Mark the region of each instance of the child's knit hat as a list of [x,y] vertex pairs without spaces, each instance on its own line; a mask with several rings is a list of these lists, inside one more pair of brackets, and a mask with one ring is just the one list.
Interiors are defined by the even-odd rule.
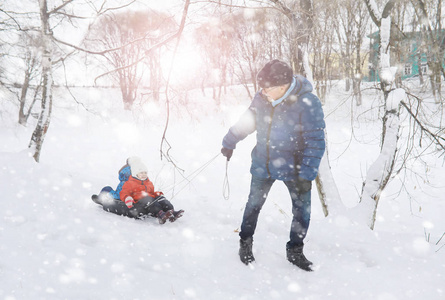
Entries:
[[143,172],[148,172],[148,168],[146,166],[139,157],[135,156],[127,159],[127,162],[130,167],[131,171],[131,175],[134,177],[136,177],[138,173]]

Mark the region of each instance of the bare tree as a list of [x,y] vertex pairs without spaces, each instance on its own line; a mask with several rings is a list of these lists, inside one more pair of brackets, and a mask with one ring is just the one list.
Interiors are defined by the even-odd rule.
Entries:
[[[0,4],[0,52],[1,50],[0,58],[2,62],[0,66],[0,77],[1,82],[4,86],[8,87],[11,92],[17,96],[19,105],[18,118],[18,123],[25,126],[35,104],[39,98],[38,92],[38,88],[40,77],[41,48],[42,44],[40,39],[41,33],[35,31],[33,22],[26,22],[26,25],[20,25],[19,21],[32,16],[26,13],[20,14],[15,11],[15,7],[6,2],[5,6]],[[30,99],[29,94],[34,91],[32,99]],[[15,90],[20,87],[20,92]],[[2,9],[3,6],[9,9]]]
[[280,10],[289,22],[289,40],[288,45],[289,47],[288,52],[293,70],[297,73],[304,75],[312,80],[313,79],[312,72],[308,63],[308,52],[309,40],[313,27],[313,8],[311,0],[302,0],[289,3],[293,6],[288,6],[284,1],[278,0],[268,0],[275,5],[276,9]]
[[[71,24],[75,24],[75,20],[83,19],[82,13],[86,13],[81,7],[88,7],[93,9],[95,14],[100,15],[106,12],[123,8],[134,2],[130,0],[119,7],[109,7],[103,2],[96,6],[95,0],[82,0],[83,2],[71,0],[52,2],[50,8],[47,0],[39,0],[37,7],[19,5],[17,9],[29,9],[29,12],[6,12],[0,9],[0,13],[5,13],[8,17],[9,23],[11,27],[18,31],[30,31],[39,32],[41,44],[40,50],[41,54],[41,79],[40,83],[41,101],[41,105],[37,123],[29,144],[29,148],[32,149],[34,159],[39,163],[42,146],[51,121],[53,98],[53,71],[54,65],[71,55],[76,51],[81,51],[92,54],[102,55],[120,50],[124,45],[111,49],[104,49],[100,51],[94,51],[83,48],[75,43],[70,42],[70,36],[58,37],[57,32],[64,33],[64,25]],[[178,37],[182,32],[184,26],[190,0],[186,0],[182,19],[178,30],[164,37],[160,41],[144,51],[147,54]],[[39,23],[35,24],[37,14]],[[130,66],[124,66],[118,69],[124,69]],[[141,62],[139,60],[133,63],[136,64]],[[38,11],[31,11],[38,8]],[[81,6],[82,3],[87,5]],[[68,41],[64,40],[66,37]]]
[[[161,86],[160,59],[160,47],[146,54],[146,50],[157,43],[162,40],[164,36],[169,34],[175,30],[175,24],[171,17],[166,14],[152,10],[146,10],[142,11],[128,11],[110,12],[102,16],[91,26],[88,34],[83,43],[91,50],[110,49],[116,49],[116,51],[106,52],[99,56],[94,56],[98,59],[103,58],[107,61],[101,65],[106,68],[107,73],[120,88],[125,109],[130,109],[136,99],[138,87],[145,74],[144,66],[148,66],[151,86],[155,100],[159,100],[159,91]],[[145,65],[137,62],[146,61]],[[117,70],[114,72],[107,72],[110,70]]]
[[[264,45],[264,53],[268,59],[277,58],[283,59],[290,62],[295,73],[306,75],[312,80],[313,76],[309,64],[309,52],[308,45],[313,26],[313,9],[311,0],[304,0],[289,2],[278,0],[260,0],[256,1],[250,6],[239,6],[232,4],[232,1],[217,1],[208,0],[209,3],[217,4],[220,10],[223,5],[229,8],[229,12],[241,9],[262,9],[269,15],[271,23],[276,26],[275,33],[271,35],[263,41]],[[214,59],[229,57],[223,52],[232,38],[237,36],[232,34],[234,30],[231,24],[227,24],[226,18],[219,18],[219,22],[212,21],[202,25],[197,32],[197,39],[204,39],[203,45],[212,45],[211,49],[205,49],[207,53],[215,52],[211,55]],[[220,40],[215,40],[216,36]]]
[[41,33],[42,45],[42,59],[41,63],[42,67],[42,88],[41,109],[37,124],[30,141],[29,148],[33,149],[34,154],[33,156],[36,162],[39,162],[42,146],[48,129],[50,124],[51,118],[53,99],[53,83],[52,60],[52,41],[51,37],[52,33],[51,28],[49,23],[50,13],[48,10],[47,0],[39,0],[40,8]]
[[234,41],[234,49],[232,58],[236,65],[234,68],[235,74],[246,89],[247,93],[252,97],[251,92],[249,87],[253,86],[253,91],[257,91],[257,87],[256,76],[259,70],[265,63],[278,55],[279,47],[275,46],[278,36],[281,32],[276,23],[280,24],[279,15],[275,10],[265,9],[243,9],[243,10],[230,16],[228,23],[233,27],[234,33],[233,37]]
[[311,35],[310,44],[312,52],[311,65],[314,79],[315,87],[318,96],[324,105],[328,90],[328,86],[334,75],[333,72],[334,64],[333,66],[334,56],[333,57],[334,47],[337,43],[335,35],[332,34],[332,28],[334,28],[334,22],[337,17],[337,3],[334,1],[319,1],[314,10],[318,12],[314,16],[314,30],[317,34]]
[[378,8],[374,0],[364,0],[372,20],[379,27],[379,63],[380,85],[383,93],[384,105],[383,128],[381,142],[381,151],[379,156],[369,168],[367,172],[360,199],[360,205],[355,209],[359,212],[359,216],[365,219],[369,227],[373,229],[375,224],[377,209],[381,194],[385,188],[389,181],[394,168],[396,155],[398,149],[397,144],[399,138],[400,118],[400,102],[405,98],[405,91],[400,89],[392,90],[392,85],[394,81],[396,68],[390,66],[390,62],[391,18],[391,11],[395,4],[395,0],[390,0],[385,3],[382,14],[375,10]]
[[30,89],[32,90],[31,84],[40,74],[40,65],[41,59],[38,51],[41,46],[41,40],[34,35],[26,32],[23,32],[17,46],[23,47],[23,60],[25,64],[23,81],[21,86],[21,90],[19,98],[19,110],[18,123],[25,126],[35,104],[38,98],[38,93],[40,89],[40,84],[38,81],[35,85],[33,96],[31,102],[28,101],[28,93]]
[[360,85],[363,77],[362,71],[364,60],[362,53],[362,46],[369,20],[369,15],[363,2],[362,1],[346,0],[339,3],[336,12],[338,13],[336,18],[337,22],[334,22],[336,35],[340,45],[340,56],[342,61],[341,66],[345,75],[346,86],[346,90],[349,91],[352,83],[353,91],[357,105],[361,105],[362,102],[361,89]]
[[[229,19],[221,16],[218,20],[215,19],[202,25],[195,30],[195,38],[198,44],[202,49],[210,65],[209,67],[219,73],[215,76],[217,80],[216,83],[219,89],[216,89],[214,84],[212,84],[213,90],[213,97],[219,106],[221,99],[222,90],[226,85],[226,80],[229,61],[231,57],[233,38],[234,34],[235,34],[233,26],[226,21]],[[220,15],[223,12],[219,12]]]
[[[437,7],[432,6],[430,10],[436,12],[435,19],[428,16],[427,4],[425,0],[412,0],[412,2],[419,20],[422,20],[422,28],[425,32],[424,46],[427,50],[425,52],[429,54],[427,57],[428,61],[428,65],[431,72],[430,78],[433,94],[435,97],[437,103],[441,103],[441,77],[445,78],[445,70],[443,65],[444,61],[445,47],[445,36],[442,32],[442,2],[441,0],[433,2]],[[430,21],[434,19],[434,23]]]

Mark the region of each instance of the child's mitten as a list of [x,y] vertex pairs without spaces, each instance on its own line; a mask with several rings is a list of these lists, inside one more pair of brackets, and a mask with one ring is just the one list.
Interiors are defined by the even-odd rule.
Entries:
[[125,200],[125,203],[128,208],[132,208],[134,204],[134,200],[131,196],[127,196]]

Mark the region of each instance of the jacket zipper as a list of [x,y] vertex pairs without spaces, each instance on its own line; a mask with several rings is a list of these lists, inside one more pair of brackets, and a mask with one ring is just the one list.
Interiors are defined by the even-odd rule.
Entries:
[[[148,190],[146,185],[144,184],[145,180],[141,180],[137,178],[140,182],[143,187],[144,185],[144,189],[147,194],[148,194]],[[147,178],[146,180],[148,180]]]
[[272,106],[271,114],[270,115],[270,120],[267,135],[266,150],[267,156],[266,165],[266,169],[269,176],[270,177],[271,177],[270,168],[269,170],[270,156],[270,138],[272,123],[273,118],[274,114],[275,107]]
[[141,183],[144,187],[145,192],[149,193],[148,192],[148,190],[147,186],[143,183],[147,180],[149,180],[147,179],[145,180],[141,180]]

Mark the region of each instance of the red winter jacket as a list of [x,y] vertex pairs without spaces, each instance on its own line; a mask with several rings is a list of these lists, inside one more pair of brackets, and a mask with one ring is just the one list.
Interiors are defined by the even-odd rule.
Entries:
[[125,199],[129,196],[133,197],[135,204],[144,197],[149,196],[155,198],[163,193],[161,192],[155,192],[153,183],[147,178],[146,180],[141,180],[132,176],[130,176],[128,180],[124,184],[120,193],[120,199],[125,202]]

